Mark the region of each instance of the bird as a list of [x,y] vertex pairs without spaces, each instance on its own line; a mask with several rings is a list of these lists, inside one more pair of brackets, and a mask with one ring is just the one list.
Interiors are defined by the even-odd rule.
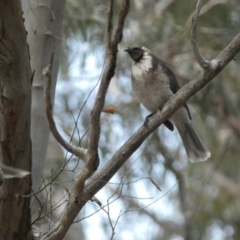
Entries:
[[[132,89],[135,96],[144,107],[151,112],[146,118],[143,125],[148,128],[148,119],[159,110],[161,111],[164,105],[180,88],[176,78],[172,70],[168,67],[166,63],[156,56],[148,49],[144,47],[129,47],[124,50],[129,54],[132,60],[131,77]],[[188,157],[191,162],[202,162],[211,157],[211,153],[204,143],[199,138],[191,125],[192,119],[188,106],[185,104],[177,110],[164,124],[169,130],[173,131],[175,125],[180,135]]]

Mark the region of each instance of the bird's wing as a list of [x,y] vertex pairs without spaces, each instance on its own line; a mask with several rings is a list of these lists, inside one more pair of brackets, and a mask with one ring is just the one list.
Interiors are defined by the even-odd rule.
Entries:
[[[180,88],[180,87],[174,74],[171,70],[166,64],[166,63],[159,59],[159,61],[160,61],[162,65],[161,66],[163,70],[167,75],[168,77],[169,75],[170,81],[170,87],[171,91],[175,94]],[[185,107],[188,113],[190,119],[192,119],[189,109],[186,103],[183,106]]]

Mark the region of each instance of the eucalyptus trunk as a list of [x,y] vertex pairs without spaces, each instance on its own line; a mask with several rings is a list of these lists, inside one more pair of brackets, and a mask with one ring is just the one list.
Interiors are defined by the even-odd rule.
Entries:
[[[0,96],[0,114],[1,162],[9,166],[31,171],[31,149],[30,130],[31,90],[31,72],[30,68],[29,55],[26,38],[26,31],[24,27],[24,23],[20,1],[10,0],[6,1],[0,1]],[[31,228],[30,198],[20,196],[30,194],[31,178],[29,174],[26,178],[5,179],[1,187],[0,194],[0,239],[12,239],[25,240],[32,239]]]
[[34,76],[32,86],[31,126],[32,152],[32,178],[33,183],[32,185],[33,191],[37,191],[39,187],[44,166],[49,138],[49,129],[45,118],[43,94],[44,88],[44,78],[41,71],[49,64],[52,53],[54,53],[54,56],[52,70],[52,79],[51,100],[54,101],[56,83],[59,66],[62,41],[62,29],[65,4],[66,0],[49,0],[47,1],[23,0],[23,10],[25,19],[25,25],[28,32],[27,39],[29,45],[30,53],[31,68],[34,72]]

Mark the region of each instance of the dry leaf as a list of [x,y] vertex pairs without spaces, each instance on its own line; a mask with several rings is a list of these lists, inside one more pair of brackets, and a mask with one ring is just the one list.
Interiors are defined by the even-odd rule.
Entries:
[[114,106],[107,106],[103,108],[102,112],[114,114],[116,111],[116,107]]

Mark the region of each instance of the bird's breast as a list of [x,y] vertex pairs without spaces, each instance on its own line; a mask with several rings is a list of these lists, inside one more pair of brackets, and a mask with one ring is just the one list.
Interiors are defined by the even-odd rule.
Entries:
[[173,94],[170,88],[169,80],[166,75],[162,72],[156,73],[150,69],[148,70],[150,71],[143,71],[138,69],[132,69],[132,86],[133,92],[137,99],[143,104],[145,108],[152,112],[157,111]]

